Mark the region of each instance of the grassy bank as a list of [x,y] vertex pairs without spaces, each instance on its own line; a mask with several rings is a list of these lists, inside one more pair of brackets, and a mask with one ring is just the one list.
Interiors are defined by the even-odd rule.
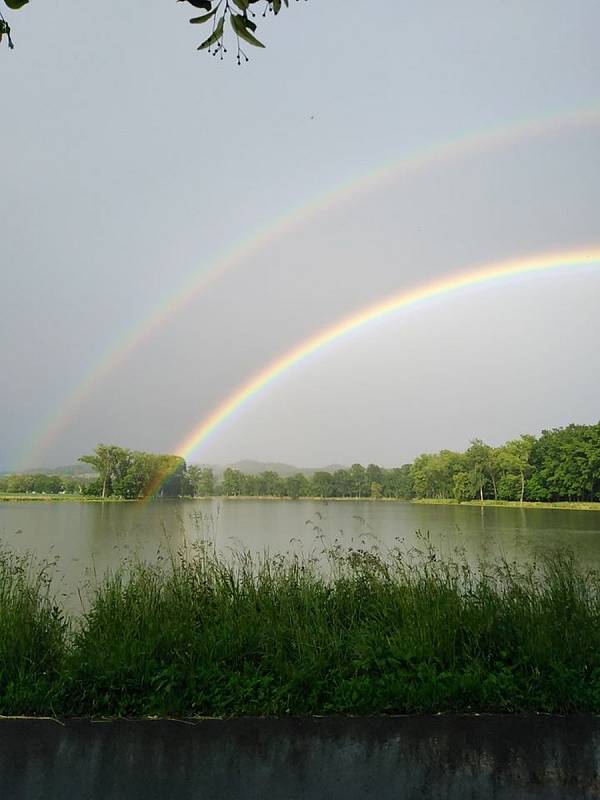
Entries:
[[309,561],[276,557],[257,561],[242,555],[232,565],[198,551],[163,566],[138,565],[128,572],[107,577],[94,591],[80,620],[69,619],[53,601],[47,573],[6,552],[0,554],[0,714],[77,715],[258,715],[346,713],[359,714],[458,711],[600,712],[600,578],[579,572],[570,556],[562,555],[522,569],[500,561],[475,572],[461,561],[441,563],[431,549],[417,554],[389,553],[385,560],[371,553],[332,551],[328,555],[330,574],[327,578]]
[[513,508],[529,508],[570,510],[589,511],[600,511],[600,502],[557,502],[525,501],[521,503],[517,501],[485,500],[482,502],[478,500],[460,501],[450,498],[437,499],[437,498],[423,498],[410,501],[416,504],[437,505],[449,505],[498,507]]
[[[210,497],[186,497],[182,499],[200,499],[205,500],[216,499],[230,502],[254,500],[277,502],[282,500],[304,502],[357,502],[390,503],[409,502],[417,504],[434,505],[450,505],[499,507],[512,508],[532,508],[589,511],[600,511],[600,503],[580,502],[558,502],[554,503],[540,502],[529,502],[484,500],[482,504],[480,500],[463,501],[459,502],[451,498],[443,499],[428,498],[408,500],[402,500],[395,498],[371,498],[343,497],[325,498],[316,496],[296,498],[252,495],[237,495],[227,496],[217,495]],[[91,503],[132,503],[140,501],[111,496],[104,499],[95,496],[58,494],[12,493],[0,493],[0,502],[68,502]]]
[[124,502],[136,502],[116,497],[103,498],[78,494],[52,494],[30,493],[0,493],[0,502],[66,502],[89,503]]

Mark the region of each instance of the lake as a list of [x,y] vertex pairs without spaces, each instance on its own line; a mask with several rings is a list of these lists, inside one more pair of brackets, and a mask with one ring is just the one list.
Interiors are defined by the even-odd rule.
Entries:
[[429,533],[431,541],[448,555],[460,548],[471,563],[500,556],[523,562],[544,551],[569,546],[583,565],[600,569],[600,512],[544,509],[412,504],[392,501],[244,500],[222,498],[210,500],[182,500],[141,503],[13,502],[0,503],[0,542],[16,552],[33,551],[37,560],[56,559],[55,586],[57,594],[67,608],[79,605],[76,588],[132,559],[155,561],[191,542],[208,541],[224,554],[243,547],[255,552],[285,553],[290,551],[319,555],[323,548],[339,541],[342,545],[387,548],[401,543],[406,547],[423,546],[415,532]]

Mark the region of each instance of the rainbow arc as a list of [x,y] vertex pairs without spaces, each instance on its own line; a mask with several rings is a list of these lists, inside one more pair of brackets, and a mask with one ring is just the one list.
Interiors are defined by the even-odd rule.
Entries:
[[[198,270],[175,291],[159,301],[151,311],[117,339],[94,361],[28,441],[16,470],[35,462],[71,421],[76,412],[102,380],[106,378],[140,346],[154,335],[187,304],[209,289],[216,280],[243,264],[246,259],[272,242],[280,239],[306,224],[315,216],[366,191],[391,183],[402,175],[433,169],[462,158],[499,150],[522,142],[600,125],[600,111],[596,106],[570,113],[564,113],[478,132],[418,150],[390,163],[379,165],[367,173],[314,198],[310,202],[288,212],[266,228],[235,244],[214,261]],[[299,348],[298,354],[282,356],[282,362],[290,360],[294,363],[338,336],[336,331],[348,323],[343,321]],[[256,385],[262,385],[288,367],[277,362],[256,378]],[[371,313],[377,316],[390,312],[373,310],[357,314],[355,328],[366,323]],[[237,395],[229,401],[236,409],[240,404]],[[254,382],[242,391],[254,392]],[[222,413],[214,412],[215,420]]]
[[[334,342],[376,321],[437,298],[449,296],[474,287],[495,285],[529,275],[538,275],[561,271],[579,271],[591,267],[595,269],[600,267],[600,245],[594,245],[586,248],[564,252],[553,252],[480,265],[475,268],[450,275],[393,295],[380,302],[367,306],[313,334],[271,362],[240,385],[194,427],[174,450],[188,461],[213,434],[251,399],[285,374]],[[163,475],[161,480],[148,489],[153,495],[167,475]]]

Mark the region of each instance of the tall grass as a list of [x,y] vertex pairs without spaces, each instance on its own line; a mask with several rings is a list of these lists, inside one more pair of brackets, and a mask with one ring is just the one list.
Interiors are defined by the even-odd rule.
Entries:
[[0,715],[15,715],[29,713],[44,714],[52,711],[52,697],[63,668],[67,635],[67,622],[62,611],[51,602],[49,564],[35,565],[29,558],[17,556],[5,550],[0,550]]
[[357,714],[456,711],[600,711],[600,580],[596,574],[580,572],[570,554],[561,553],[522,567],[501,561],[471,569],[462,559],[442,560],[430,547],[419,553],[379,553],[336,549],[325,554],[328,568],[302,557],[253,557],[243,553],[228,562],[201,549],[174,557],[165,566],[141,565],[105,577],[95,591],[82,618],[69,624],[47,599],[47,588],[14,569],[18,562],[5,553],[1,557],[0,575],[10,589],[0,589],[0,623],[2,667],[0,706],[6,714],[20,712],[95,715],[256,715],[350,713]]

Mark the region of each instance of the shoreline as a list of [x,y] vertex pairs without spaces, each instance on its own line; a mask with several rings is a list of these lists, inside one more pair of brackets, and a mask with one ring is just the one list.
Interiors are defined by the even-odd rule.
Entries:
[[542,501],[525,501],[521,503],[518,501],[484,500],[482,503],[480,500],[458,501],[451,499],[444,499],[425,498],[408,501],[414,504],[421,505],[445,505],[485,507],[490,507],[524,509],[567,510],[590,511],[600,511],[600,502],[580,501],[573,502],[569,501],[548,502]]
[[[526,501],[522,503],[518,501],[484,500],[457,501],[451,498],[426,498],[405,500],[398,498],[384,497],[380,498],[362,497],[320,497],[314,496],[298,498],[254,495],[214,495],[198,497],[185,496],[178,498],[164,498],[168,501],[177,500],[207,500],[240,501],[255,500],[277,502],[283,501],[290,502],[358,502],[381,503],[399,503],[420,505],[467,506],[476,507],[583,511],[600,511],[600,502],[576,502],[562,501],[556,502]],[[0,493],[0,503],[7,502],[68,502],[91,503],[127,503],[146,502],[144,498],[130,499],[115,497],[104,498],[92,496],[15,493]]]
[[138,501],[115,497],[104,498],[94,496],[76,495],[33,494],[23,493],[0,493],[0,503],[7,502],[61,502],[96,503],[129,503]]

